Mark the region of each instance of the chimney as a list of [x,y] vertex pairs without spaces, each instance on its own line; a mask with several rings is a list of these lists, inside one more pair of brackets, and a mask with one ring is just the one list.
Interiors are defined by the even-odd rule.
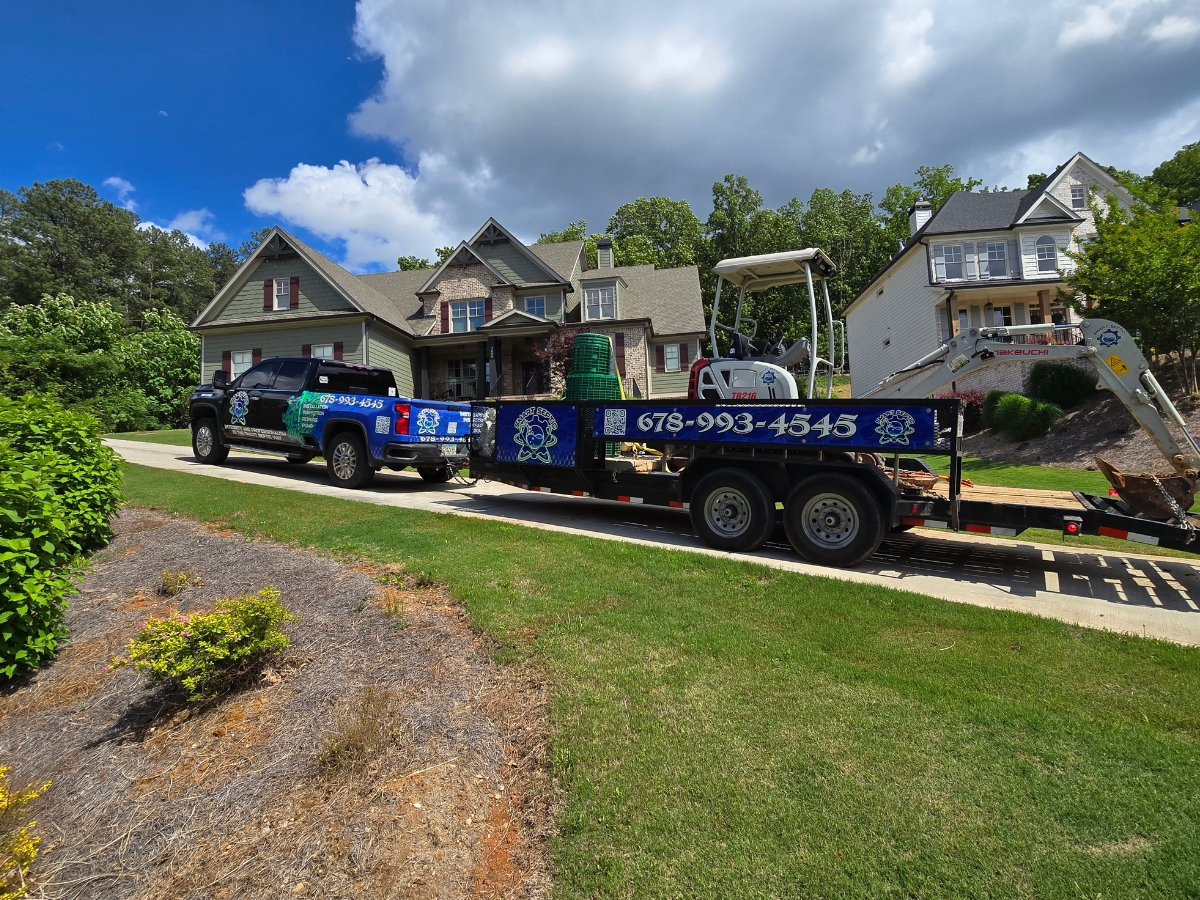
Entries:
[[611,239],[605,237],[597,241],[597,269],[609,269],[614,267],[613,245]]
[[916,234],[932,217],[932,208],[930,203],[923,198],[918,198],[909,211],[910,237]]

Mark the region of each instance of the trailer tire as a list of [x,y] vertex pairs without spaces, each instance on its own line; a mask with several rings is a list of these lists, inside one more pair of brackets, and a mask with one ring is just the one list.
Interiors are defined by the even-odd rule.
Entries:
[[225,462],[229,454],[229,449],[220,443],[218,426],[216,420],[212,418],[204,418],[192,422],[192,445],[195,458],[202,464],[220,465]]
[[768,487],[759,477],[749,472],[734,468],[723,468],[709,473],[700,480],[691,494],[690,515],[695,531],[704,543],[715,549],[733,552],[751,551],[761,546],[771,534],[775,523],[775,510]]
[[335,437],[326,454],[328,472],[330,480],[335,486],[356,489],[366,486],[374,477],[374,470],[370,464],[362,437],[355,432],[346,431]]
[[425,482],[433,484],[439,484],[447,482],[453,476],[453,472],[449,466],[443,466],[441,467],[418,467],[417,471],[420,476]]
[[783,515],[786,534],[790,542],[799,554],[814,564],[842,567],[851,567],[871,557],[883,538],[883,517],[878,502],[862,483],[855,479],[841,475],[813,475],[796,485],[787,498]]

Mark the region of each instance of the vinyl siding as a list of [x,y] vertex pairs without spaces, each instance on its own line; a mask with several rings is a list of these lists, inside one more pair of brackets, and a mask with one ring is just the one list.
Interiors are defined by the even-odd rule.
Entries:
[[541,269],[509,242],[503,241],[493,244],[483,244],[473,249],[494,268],[509,281],[519,284],[524,283],[535,283],[553,281],[557,279]]
[[[323,277],[296,256],[276,260],[268,259],[261,260],[246,282],[232,299],[214,316],[206,321],[213,322],[272,314],[282,319],[304,313],[353,310],[353,306],[334,290]],[[281,310],[268,313],[263,309],[263,280],[299,276],[299,307],[295,310]]]
[[938,325],[934,298],[928,284],[929,278],[924,247],[917,247],[890,273],[881,285],[883,293],[865,299],[846,315],[847,339],[852,395],[857,397],[876,387],[884,378],[914,361],[937,347]]
[[204,358],[202,362],[202,381],[209,382],[213,371],[220,368],[223,352],[261,348],[263,360],[275,356],[300,356],[303,344],[343,343],[344,362],[362,362],[362,322],[352,321],[305,327],[274,327],[250,329],[229,333],[207,333],[204,337]]
[[1058,272],[1039,272],[1036,251],[1036,241],[1041,236],[1048,235],[1054,238],[1059,250],[1058,257],[1059,267],[1069,270],[1073,267],[1073,263],[1063,252],[1070,246],[1071,232],[1067,229],[1032,229],[1021,233],[1020,238],[1022,265],[1025,279],[1037,281],[1042,280],[1055,281],[1060,279]]
[[368,326],[368,356],[370,364],[391,369],[394,376],[399,394],[404,397],[413,397],[416,375],[417,355],[411,348],[398,338],[377,327]]
[[650,398],[675,397],[685,397],[687,393],[691,365],[699,355],[699,341],[693,340],[684,342],[665,342],[666,343],[686,343],[689,348],[688,356],[689,362],[677,372],[660,372],[656,371],[657,347],[663,346],[664,342],[655,343],[649,346]]
[[545,317],[557,322],[562,322],[563,306],[563,290],[551,290],[549,291],[533,291],[520,297],[516,303],[516,308],[523,311],[525,296],[531,297],[544,296],[545,300]]

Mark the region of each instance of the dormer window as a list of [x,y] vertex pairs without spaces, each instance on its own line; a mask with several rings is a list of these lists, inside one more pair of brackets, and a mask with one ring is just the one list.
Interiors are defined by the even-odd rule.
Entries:
[[290,278],[276,278],[274,281],[274,310],[286,310],[290,308],[291,291]]
[[608,319],[615,318],[615,289],[611,286],[601,288],[589,288],[584,291],[585,307],[586,320]]
[[526,297],[524,303],[525,312],[534,315],[545,318],[545,296],[535,296],[533,297]]
[[475,331],[485,323],[485,300],[456,301],[449,303],[451,332],[460,333]]
[[1038,272],[1054,272],[1058,270],[1057,245],[1053,237],[1046,235],[1042,235],[1035,242]]
[[1083,185],[1073,185],[1071,188],[1071,208],[1077,210],[1082,210],[1087,208],[1087,188]]

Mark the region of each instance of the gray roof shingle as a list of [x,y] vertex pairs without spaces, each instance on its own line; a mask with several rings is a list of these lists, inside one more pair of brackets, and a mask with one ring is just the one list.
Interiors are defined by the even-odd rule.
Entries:
[[705,329],[698,268],[694,266],[658,270],[652,265],[639,265],[600,270],[592,269],[582,274],[584,278],[621,277],[626,286],[622,294],[620,311],[622,319],[647,318],[651,320],[654,336],[690,333],[703,333]]
[[529,245],[529,249],[561,276],[563,281],[570,281],[575,265],[584,246],[584,241],[569,241],[556,243],[540,243]]

